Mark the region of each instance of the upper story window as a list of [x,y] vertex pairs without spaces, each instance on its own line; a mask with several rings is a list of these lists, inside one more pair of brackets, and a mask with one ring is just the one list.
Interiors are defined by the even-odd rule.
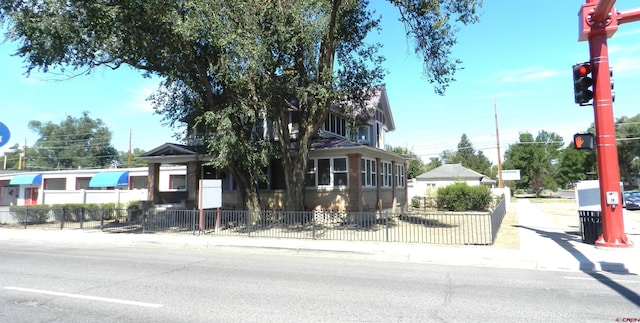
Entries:
[[347,137],[348,132],[347,129],[347,120],[344,118],[334,114],[330,113],[323,125],[323,130],[345,137]]

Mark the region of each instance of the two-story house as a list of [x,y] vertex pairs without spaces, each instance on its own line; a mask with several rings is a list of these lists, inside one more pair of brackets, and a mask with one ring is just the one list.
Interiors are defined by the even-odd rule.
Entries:
[[[406,170],[406,158],[385,150],[385,134],[395,129],[385,87],[380,85],[377,89],[377,94],[370,102],[375,105],[375,113],[369,122],[356,128],[350,127],[348,119],[336,113],[330,113],[318,135],[312,142],[305,181],[306,187],[304,204],[306,209],[341,210],[356,212],[380,209],[403,209],[407,207]],[[223,208],[240,208],[243,204],[235,187],[233,176],[224,170],[216,170],[203,165],[209,158],[195,146],[168,143],[149,151],[139,158],[149,161],[149,200],[156,204],[162,204],[182,202],[190,205],[198,200],[198,179],[223,179]],[[286,191],[282,165],[275,159],[266,170],[267,180],[260,184],[259,191],[261,202],[265,208],[278,209],[283,206],[283,197]],[[187,164],[187,192],[162,192],[158,190],[157,175],[161,164]],[[269,128],[265,123],[264,128],[265,136],[268,136]]]

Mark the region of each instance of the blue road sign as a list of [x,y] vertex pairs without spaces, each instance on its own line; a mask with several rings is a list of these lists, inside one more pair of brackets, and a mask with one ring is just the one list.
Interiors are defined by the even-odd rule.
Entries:
[[10,139],[10,132],[7,126],[0,122],[0,147],[1,147],[8,143]]

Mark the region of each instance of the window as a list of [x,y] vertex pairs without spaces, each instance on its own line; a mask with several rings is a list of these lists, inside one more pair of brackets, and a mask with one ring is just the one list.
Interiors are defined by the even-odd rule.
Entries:
[[318,170],[318,178],[317,185],[319,186],[326,185],[330,185],[331,180],[331,176],[330,159],[319,159],[317,160]]
[[66,188],[66,179],[64,178],[52,178],[50,179],[44,179],[44,190],[65,190]]
[[186,187],[186,175],[169,175],[169,189],[178,190],[184,190]]
[[76,190],[87,189],[89,188],[89,183],[91,179],[90,177],[80,177],[76,178]]
[[305,180],[305,186],[310,187],[315,187],[316,185],[316,180],[315,175],[316,173],[315,160],[311,159],[313,160],[308,160],[307,166],[307,170]]
[[131,189],[147,189],[148,187],[148,176],[131,176],[130,179],[130,185]]
[[397,168],[396,175],[396,185],[399,187],[404,187],[405,185],[405,165],[396,165],[396,170]]
[[382,166],[380,177],[381,177],[380,183],[382,187],[391,187],[392,181],[391,183],[392,177],[392,170],[391,163],[387,162],[381,162],[381,166]]
[[323,126],[324,130],[341,136],[346,137],[347,133],[347,123],[345,118],[336,115],[331,112],[327,118]]
[[323,159],[317,159],[309,160],[305,180],[305,184],[307,187],[328,186],[338,187],[348,185],[347,158],[325,158]]
[[362,159],[361,161],[362,171],[361,169],[362,175],[361,173],[362,185],[363,187],[368,186],[366,187],[376,186],[376,161],[371,159]]
[[368,126],[363,126],[358,129],[356,141],[360,143],[370,143],[370,139],[371,137],[370,133],[371,127],[367,125]]
[[333,161],[333,186],[336,187],[343,186],[347,186],[348,182],[347,163],[347,158],[335,158]]

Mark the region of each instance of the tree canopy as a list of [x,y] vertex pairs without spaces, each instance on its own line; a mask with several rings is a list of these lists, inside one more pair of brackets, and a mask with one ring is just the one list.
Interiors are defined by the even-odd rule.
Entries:
[[[311,141],[332,109],[355,118],[369,113],[366,108],[384,74],[377,50],[382,44],[365,42],[366,36],[379,27],[380,19],[365,0],[284,0],[276,1],[254,0],[216,0],[48,1],[0,0],[0,20],[9,24],[8,39],[20,42],[17,52],[27,63],[27,71],[71,68],[81,73],[102,66],[116,69],[124,64],[164,79],[161,87],[153,97],[156,110],[172,125],[183,123],[203,138],[216,167],[228,167],[233,174],[247,209],[259,209],[257,183],[263,179],[263,169],[274,157],[282,162],[288,189],[285,209],[303,209],[304,178]],[[481,0],[388,0],[399,12],[407,37],[413,40],[415,52],[423,59],[425,75],[437,94],[443,94],[462,62],[451,57],[451,48],[456,42],[455,34],[460,25],[474,23],[479,19],[475,9],[481,5]],[[264,119],[273,121],[272,135],[280,140],[272,142],[258,126]]]
[[519,141],[510,145],[505,152],[503,169],[519,169],[521,172],[521,180],[515,183],[516,188],[525,189],[529,189],[539,193],[541,189],[545,188],[554,189],[558,187],[557,178],[559,158],[561,149],[564,145],[562,137],[556,133],[541,130],[534,139],[532,134],[527,132],[521,133],[519,137]]
[[33,131],[38,133],[39,139],[26,152],[24,168],[49,170],[54,169],[99,168],[108,167],[117,162],[118,158],[118,152],[111,144],[111,133],[101,119],[92,119],[87,112],[83,112],[82,116],[78,118],[68,116],[58,124],[50,122],[45,123],[35,120],[29,122],[29,128]]

